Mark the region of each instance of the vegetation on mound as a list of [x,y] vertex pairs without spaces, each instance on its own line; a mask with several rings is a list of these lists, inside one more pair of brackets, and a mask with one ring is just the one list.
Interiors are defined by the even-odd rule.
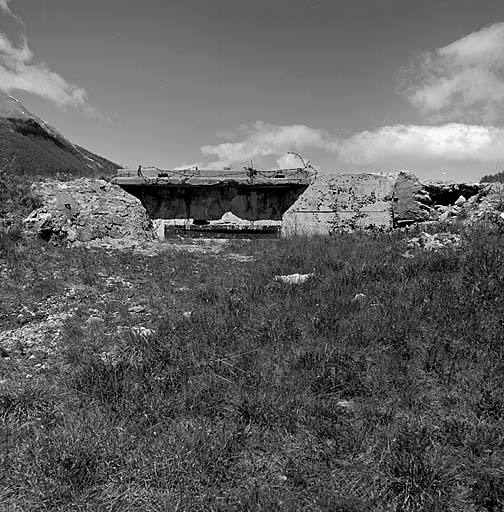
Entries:
[[[496,232],[483,230],[463,233],[464,246],[432,252],[416,250],[406,258],[404,234],[344,235],[323,239],[296,239],[229,245],[220,255],[165,251],[155,256],[55,248],[12,236],[0,245],[0,321],[10,332],[43,322],[51,308],[69,313],[58,334],[46,334],[59,344],[52,354],[19,338],[0,357],[0,501],[7,510],[142,510],[184,510],[495,511],[504,509],[504,396],[502,378],[504,363],[502,308],[504,241]],[[305,284],[289,285],[274,280],[275,274],[315,273]]]
[[489,183],[498,182],[504,182],[504,171],[503,171],[490,175],[485,175],[481,178],[481,182],[484,183],[485,182]]

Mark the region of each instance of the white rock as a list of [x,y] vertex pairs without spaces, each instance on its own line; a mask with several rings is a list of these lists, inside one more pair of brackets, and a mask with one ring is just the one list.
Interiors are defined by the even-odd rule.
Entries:
[[146,307],[141,305],[134,305],[136,306],[132,306],[127,310],[131,313],[135,314],[144,312],[146,309]]
[[459,206],[463,205],[466,201],[465,197],[462,194],[455,202],[454,204],[458,206]]
[[139,336],[146,337],[154,336],[155,332],[153,329],[147,328],[143,326],[135,326],[131,328],[131,332]]
[[309,280],[315,274],[311,273],[307,274],[303,274],[295,273],[296,274],[284,275],[279,275],[275,276],[274,280],[289,284],[302,284]]
[[340,400],[335,404],[338,406],[345,409],[350,410],[354,410],[356,407],[355,403],[351,401],[347,400]]
[[89,325],[96,325],[103,324],[104,322],[104,321],[101,317],[97,316],[91,316],[86,320],[86,324]]

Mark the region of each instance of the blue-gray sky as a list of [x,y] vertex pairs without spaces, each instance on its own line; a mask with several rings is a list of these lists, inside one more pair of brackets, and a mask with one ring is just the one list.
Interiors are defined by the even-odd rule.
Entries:
[[194,165],[238,168],[252,160],[256,168],[292,165],[286,151],[297,151],[325,172],[410,170],[422,177],[476,180],[483,174],[504,169],[504,4],[500,0],[134,0],[0,0],[0,89],[20,99],[27,108],[57,128],[71,140],[123,165],[154,165],[165,168]]

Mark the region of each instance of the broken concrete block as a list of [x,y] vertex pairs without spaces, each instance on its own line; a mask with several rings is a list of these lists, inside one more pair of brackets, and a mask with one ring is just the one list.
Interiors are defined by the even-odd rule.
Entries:
[[86,227],[82,227],[77,230],[77,235],[78,239],[82,242],[86,242],[90,241],[94,238],[93,233],[90,229]]
[[54,199],[55,203],[55,207],[60,213],[68,218],[76,217],[79,213],[80,209],[80,205],[72,196],[64,192],[60,192],[56,194]]
[[455,202],[454,204],[457,206],[460,206],[467,202],[466,201],[465,197],[462,194]]
[[348,231],[372,227],[381,228],[391,228],[393,223],[391,203],[394,192],[395,175],[382,173],[336,174],[319,175],[314,182],[284,214],[282,220],[282,236],[301,235],[328,234],[339,231]]
[[396,226],[399,225],[417,222],[422,222],[430,218],[430,207],[432,203],[431,197],[429,193],[423,189],[423,186],[417,177],[411,173],[403,171],[398,174],[395,182],[394,191],[394,199],[393,206],[394,222]]

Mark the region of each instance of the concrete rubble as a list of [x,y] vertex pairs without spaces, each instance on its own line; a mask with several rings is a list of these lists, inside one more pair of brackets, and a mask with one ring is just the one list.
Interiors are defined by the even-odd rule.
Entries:
[[133,247],[153,240],[152,224],[139,200],[117,187],[109,184],[103,180],[82,178],[66,182],[49,180],[32,184],[32,191],[41,198],[42,206],[31,213],[23,222],[27,231],[55,243],[85,244],[91,246],[96,245],[116,248]]

